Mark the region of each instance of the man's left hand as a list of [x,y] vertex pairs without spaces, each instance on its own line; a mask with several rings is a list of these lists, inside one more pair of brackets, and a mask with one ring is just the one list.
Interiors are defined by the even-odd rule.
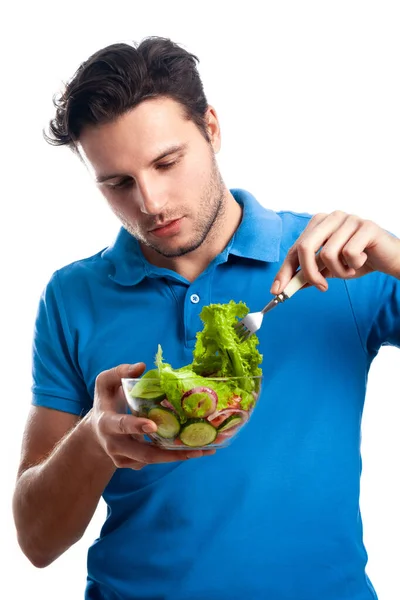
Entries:
[[[344,279],[351,279],[363,276],[374,271],[378,271],[391,275],[400,279],[400,240],[393,236],[373,222],[341,211],[336,211],[328,215],[320,213],[314,216],[306,228],[289,251],[279,271],[271,288],[271,293],[277,294],[283,291],[300,265],[304,273],[306,281],[325,292],[328,287],[327,278],[332,277]],[[319,271],[316,260],[316,255],[319,250],[324,267]]]

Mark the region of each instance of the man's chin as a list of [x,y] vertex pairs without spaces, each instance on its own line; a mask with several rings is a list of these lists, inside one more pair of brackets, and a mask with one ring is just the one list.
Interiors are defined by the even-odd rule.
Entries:
[[203,240],[195,242],[186,242],[186,243],[182,240],[174,239],[170,239],[162,243],[157,244],[149,240],[146,244],[147,247],[154,251],[158,254],[166,258],[177,258],[188,254],[196,250],[201,244]]
[[156,252],[163,257],[171,259],[180,257],[190,253],[195,249],[190,246],[168,247],[164,246],[162,247],[158,247],[151,245],[150,247]]

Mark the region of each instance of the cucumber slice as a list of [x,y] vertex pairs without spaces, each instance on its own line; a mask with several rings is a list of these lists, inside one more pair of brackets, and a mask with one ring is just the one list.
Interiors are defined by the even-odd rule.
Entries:
[[200,420],[194,420],[188,421],[182,429],[179,437],[184,444],[191,447],[203,446],[213,443],[217,435],[217,430],[206,420],[198,419]]
[[180,424],[175,414],[166,409],[157,407],[150,409],[147,416],[156,423],[158,428],[156,434],[163,438],[173,438],[179,433],[180,429]]
[[226,419],[221,425],[218,429],[219,432],[225,431],[237,426],[238,425],[245,421],[239,416],[236,415],[232,415]]

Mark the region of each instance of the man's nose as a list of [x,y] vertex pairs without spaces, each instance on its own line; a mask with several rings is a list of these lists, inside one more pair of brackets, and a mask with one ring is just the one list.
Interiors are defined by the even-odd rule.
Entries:
[[161,213],[167,202],[166,197],[162,190],[155,185],[150,185],[149,183],[141,182],[142,183],[137,182],[137,202],[142,213],[150,215],[156,215]]

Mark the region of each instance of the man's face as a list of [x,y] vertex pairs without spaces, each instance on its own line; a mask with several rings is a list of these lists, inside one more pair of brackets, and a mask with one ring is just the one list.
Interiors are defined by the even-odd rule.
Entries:
[[132,110],[110,123],[96,126],[87,126],[83,131],[79,141],[80,151],[98,183],[111,208],[128,231],[141,242],[165,257],[177,257],[194,250],[202,244],[211,231],[215,232],[221,221],[224,209],[224,186],[213,154],[219,149],[219,131],[217,118],[211,108],[207,114],[211,142],[207,141],[193,122],[186,119],[181,106],[170,98],[158,98],[144,101]]

